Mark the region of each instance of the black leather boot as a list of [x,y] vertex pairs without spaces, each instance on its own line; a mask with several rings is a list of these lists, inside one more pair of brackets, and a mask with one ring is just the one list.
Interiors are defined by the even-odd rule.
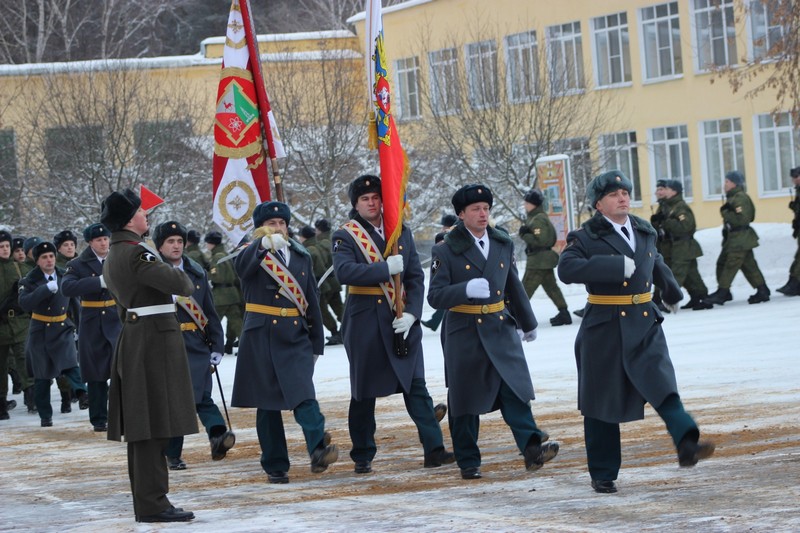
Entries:
[[756,293],[748,297],[748,304],[755,304],[770,301],[770,291],[768,287],[764,284],[756,288]]
[[71,395],[70,391],[61,391],[61,408],[60,410],[62,414],[69,413],[72,411],[71,404]]

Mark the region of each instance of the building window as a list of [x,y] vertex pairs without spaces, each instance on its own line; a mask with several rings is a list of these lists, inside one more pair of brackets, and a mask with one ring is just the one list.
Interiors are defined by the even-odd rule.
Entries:
[[497,57],[497,47],[494,40],[466,44],[466,66],[469,100],[472,108],[481,108],[495,106],[498,102]]
[[507,82],[509,101],[513,103],[529,102],[539,94],[539,73],[538,50],[535,31],[529,31],[507,36],[505,40],[505,46],[507,75]]
[[457,51],[454,47],[429,53],[430,76],[432,109],[435,114],[451,114],[460,112],[461,107],[459,89],[458,74]]
[[[14,130],[10,129],[0,130],[0,183],[5,191],[17,186],[17,169],[16,142]],[[6,195],[2,195],[1,198]]]
[[603,170],[608,171],[617,169],[622,171],[632,181],[633,187],[631,199],[637,202],[641,202],[641,192],[639,163],[636,131],[618,133],[602,135],[599,138],[599,146]]
[[547,27],[547,41],[549,56],[549,70],[551,89],[554,94],[564,94],[579,91],[585,88],[582,51],[582,43],[580,21]]
[[654,183],[659,179],[676,179],[682,183],[685,197],[689,198],[693,197],[687,126],[681,125],[649,129],[650,145],[653,154],[652,161],[653,170],[651,174]]
[[607,86],[631,82],[631,75],[629,41],[629,33],[626,12],[591,19],[592,21],[595,59],[598,86]]
[[399,97],[397,100],[398,107],[396,115],[399,119],[412,119],[421,117],[419,101],[419,62],[417,57],[410,57],[395,61],[395,70],[397,77],[397,93]]
[[779,54],[778,49],[788,30],[781,23],[777,14],[790,8],[782,4],[782,0],[769,0],[765,1],[754,0],[750,1],[749,18],[751,34],[752,57],[757,60],[765,59]]
[[790,169],[800,165],[800,129],[795,129],[790,113],[781,113],[775,117],[770,114],[757,115],[757,154],[760,160],[760,193],[782,193],[793,187],[789,173]]
[[744,169],[743,141],[741,127],[741,120],[737,118],[728,119],[716,120],[702,122],[701,127],[702,143],[705,160],[705,173],[704,180],[706,197],[719,196],[723,194],[723,185],[725,172]]
[[641,28],[644,68],[644,79],[649,80],[676,76],[682,74],[682,61],[680,35],[680,28],[677,1],[640,9]]
[[564,154],[569,156],[573,182],[583,184],[588,183],[593,176],[593,171],[590,147],[589,138],[585,137],[558,140],[553,143],[553,154]]
[[[75,179],[78,173],[86,172],[86,167],[102,164],[106,159],[104,155],[105,144],[103,128],[98,126],[68,126],[62,127],[48,128],[45,132],[45,156],[51,177],[55,179],[70,180]],[[76,154],[80,154],[80,157],[76,159]]]
[[737,61],[736,36],[734,12],[734,0],[693,0],[694,36],[695,40],[697,63],[697,70],[706,70],[714,66],[736,65]]

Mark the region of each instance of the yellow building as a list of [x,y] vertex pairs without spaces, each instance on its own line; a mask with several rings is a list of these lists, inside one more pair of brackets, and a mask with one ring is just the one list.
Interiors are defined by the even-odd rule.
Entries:
[[[708,65],[726,66],[761,56],[783,31],[760,1],[728,0],[637,1],[633,0],[580,1],[508,0],[413,0],[383,9],[385,42],[394,86],[394,110],[404,142],[410,143],[431,118],[421,101],[436,100],[457,117],[460,106],[522,106],[537,98],[539,83],[550,83],[550,90],[565,95],[612,96],[624,105],[610,129],[600,131],[572,156],[595,158],[595,170],[621,168],[635,181],[634,212],[647,218],[655,201],[655,181],[661,177],[681,180],[685,196],[695,212],[699,228],[720,225],[719,211],[725,172],[736,169],[744,171],[748,191],[756,205],[758,222],[786,222],[791,216],[785,205],[791,189],[789,169],[800,165],[800,131],[787,112],[773,117],[774,95],[768,90],[755,99],[744,99],[742,91],[734,95],[725,79],[715,79]],[[447,94],[457,77],[465,79],[466,95]],[[350,18],[363,42],[364,13]],[[495,72],[498,86],[486,89],[486,72]]]

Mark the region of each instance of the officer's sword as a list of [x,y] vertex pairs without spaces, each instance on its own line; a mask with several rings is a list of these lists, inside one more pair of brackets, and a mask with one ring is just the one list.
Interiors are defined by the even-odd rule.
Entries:
[[320,287],[326,279],[330,276],[334,269],[333,265],[331,265],[322,276],[318,282],[316,286]]
[[232,431],[232,427],[228,412],[223,389],[219,375],[218,368],[217,370],[217,365],[213,365],[216,376],[217,381],[222,402],[227,422],[228,422],[228,429]]

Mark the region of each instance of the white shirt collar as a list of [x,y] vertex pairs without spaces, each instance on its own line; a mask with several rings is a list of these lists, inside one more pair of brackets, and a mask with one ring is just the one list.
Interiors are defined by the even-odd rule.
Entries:
[[[482,237],[477,237],[470,232],[470,235],[472,235],[475,242],[476,247],[480,250],[484,257],[484,258],[488,258],[489,248],[489,243],[488,232],[485,231]],[[481,246],[480,242],[483,242],[483,246]]]
[[[624,224],[619,224],[604,215],[604,218],[612,225],[614,229],[630,246],[631,250],[635,252],[636,247],[636,243],[630,219],[628,216]],[[621,229],[623,227],[627,229],[629,237],[625,236]]]

